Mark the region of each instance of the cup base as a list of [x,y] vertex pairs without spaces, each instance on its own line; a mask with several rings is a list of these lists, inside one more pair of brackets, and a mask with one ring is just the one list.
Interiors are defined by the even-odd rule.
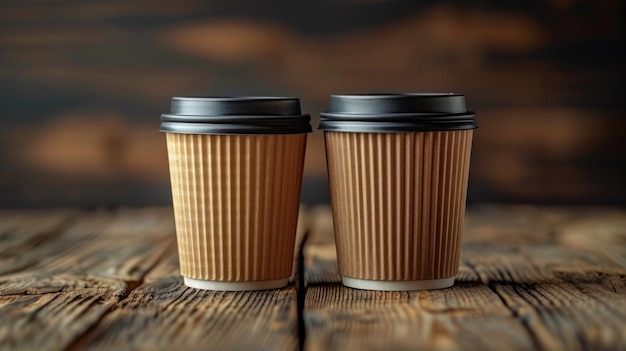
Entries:
[[201,280],[187,277],[183,277],[185,285],[192,288],[207,290],[226,291],[243,291],[266,290],[281,288],[288,285],[289,278],[279,279],[275,280],[253,281],[238,282],[230,281],[217,281]]
[[403,281],[393,281],[371,280],[358,279],[342,276],[342,281],[343,285],[352,288],[367,290],[392,291],[430,290],[447,288],[453,286],[455,277],[427,280]]

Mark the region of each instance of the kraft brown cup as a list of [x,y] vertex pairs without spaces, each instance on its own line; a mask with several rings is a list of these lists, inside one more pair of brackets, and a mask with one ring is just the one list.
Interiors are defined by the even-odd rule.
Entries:
[[201,134],[166,132],[170,174],[181,271],[185,284],[191,287],[212,290],[255,290],[276,288],[286,286],[293,269],[294,248],[307,133],[281,134]]
[[458,271],[460,256],[460,242],[465,208],[473,129],[433,131],[393,131],[384,133],[333,131],[327,129],[339,129],[326,125],[325,138],[338,264],[343,284],[349,287],[374,290],[411,290],[438,289],[452,286]]

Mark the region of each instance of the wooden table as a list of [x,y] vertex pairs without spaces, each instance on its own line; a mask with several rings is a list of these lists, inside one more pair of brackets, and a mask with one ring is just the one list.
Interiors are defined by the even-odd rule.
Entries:
[[280,290],[252,292],[212,292],[185,288],[179,275],[172,212],[169,208],[122,209],[86,211],[74,210],[0,211],[0,350],[128,350],[203,350],[295,350],[302,347],[308,350],[434,349],[501,350],[625,350],[626,346],[626,211],[614,209],[588,208],[571,209],[484,205],[472,208],[467,216],[460,273],[454,288],[422,292],[386,292],[364,291],[341,287],[337,271],[330,212],[326,206],[302,211],[299,231],[300,249],[296,259],[296,273],[291,286]]

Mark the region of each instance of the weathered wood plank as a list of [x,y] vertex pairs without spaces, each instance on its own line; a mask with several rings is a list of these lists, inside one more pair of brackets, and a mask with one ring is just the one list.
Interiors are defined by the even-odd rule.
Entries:
[[[82,212],[77,210],[67,209],[62,210],[51,210],[9,211],[8,210],[0,211],[0,274],[27,267],[18,263],[20,256],[27,254],[34,247],[41,244],[44,241],[53,239]],[[27,265],[27,262],[22,262]]]
[[524,206],[508,207],[485,206],[471,212],[466,223],[461,269],[454,288],[435,291],[402,293],[362,291],[341,287],[336,267],[330,213],[326,208],[314,209],[311,236],[304,251],[307,287],[303,316],[306,329],[306,346],[312,350],[325,349],[478,349],[487,350],[520,349],[578,350],[589,349],[625,349],[626,322],[626,273],[622,265],[625,249],[626,234],[623,230],[626,214],[622,211],[598,209],[545,209]]
[[97,321],[124,295],[127,285],[119,280],[68,275],[10,282],[5,281],[0,283],[0,350],[62,350],[69,346],[77,337],[84,333]]
[[174,232],[173,215],[170,208],[148,208],[146,209],[123,209],[112,211],[95,211],[80,217],[69,226],[57,234],[55,238],[41,243],[19,254],[10,255],[2,265],[0,281],[20,279],[24,277],[64,274],[89,275],[116,278],[126,281],[140,281],[145,274],[158,260],[175,239]]
[[304,318],[306,329],[306,349],[313,350],[426,350],[441,349],[504,350],[533,349],[532,342],[523,326],[518,323],[512,323],[509,311],[489,288],[475,284],[461,283],[454,287],[443,291],[423,292],[383,292],[365,291],[347,288],[337,284],[312,285],[308,287],[305,303]]
[[618,349],[626,347],[626,341],[622,331],[626,329],[626,295],[626,289],[622,288],[626,282],[626,273],[611,262],[591,253],[578,251],[552,244],[548,245],[513,247],[499,246],[467,247],[464,256],[464,262],[475,270],[481,282],[492,289],[512,312],[515,319],[525,325],[539,347],[551,350]]
[[[626,327],[626,274],[624,270],[626,214],[619,210],[575,209],[543,209],[531,207],[501,207],[485,206],[472,212],[467,221],[461,270],[455,287],[438,291],[397,293],[362,291],[341,287],[337,270],[329,208],[318,208],[301,218],[313,223],[304,251],[305,279],[308,285],[304,306],[307,349],[544,349],[626,349],[623,331]],[[171,209],[128,209],[90,213],[72,222],[50,220],[51,226],[18,227],[19,220],[0,222],[0,233],[18,233],[17,227],[34,239],[7,236],[9,245],[24,256],[0,255],[0,259],[10,258],[6,273],[0,276],[0,349],[130,349],[210,348],[223,349],[293,349],[298,347],[297,293],[295,285],[276,291],[241,293],[217,293],[184,288],[179,277]],[[299,242],[305,229],[305,220],[300,220]],[[44,233],[56,226],[50,239]]]
[[108,350],[115,349],[129,350],[137,348],[155,350],[186,349],[212,349],[223,350],[268,349],[293,350],[298,348],[297,315],[297,294],[294,286],[278,290],[247,292],[215,292],[186,288],[179,277],[173,276],[145,283],[136,289],[90,333],[88,340],[81,343],[80,349]]
[[[110,313],[87,335],[74,346],[75,349],[100,350],[130,350],[139,348],[153,350],[188,349],[244,350],[297,350],[299,345],[298,320],[298,292],[294,283],[283,289],[264,291],[242,292],[219,292],[198,290],[185,287],[180,276],[176,246],[171,245],[167,254],[147,275],[144,283],[132,291],[129,296]],[[301,243],[305,232],[306,218],[305,212],[301,210],[298,231],[297,247]]]
[[625,269],[626,269],[626,215],[622,212],[614,211],[608,212],[589,218],[580,218],[561,225],[556,231],[557,240],[559,243],[577,250],[590,251],[608,260]]
[[[173,243],[174,235],[171,209],[153,208],[149,209],[125,209],[85,213],[57,232],[53,232],[53,237],[40,240],[12,240],[12,246],[22,248],[12,255],[6,254],[0,277],[0,349],[35,350],[63,350],[84,334],[133,289]],[[41,218],[56,218],[47,220],[58,225],[61,221],[55,211]],[[4,228],[30,228],[26,226],[17,227],[8,221],[3,224]],[[27,220],[31,212],[27,214],[17,214]]]

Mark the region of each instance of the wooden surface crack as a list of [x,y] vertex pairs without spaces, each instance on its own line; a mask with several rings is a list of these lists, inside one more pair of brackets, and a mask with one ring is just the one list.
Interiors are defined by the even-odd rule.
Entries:
[[528,334],[532,341],[535,350],[543,350],[542,344],[539,339],[529,321],[528,315],[520,311],[520,306],[516,306],[511,304],[501,292],[500,292],[496,283],[489,283],[485,284],[500,300],[505,307],[510,311],[512,315],[520,324],[525,330]]
[[306,245],[309,235],[309,231],[305,230],[301,243],[300,243],[296,257],[297,262],[296,275],[297,307],[298,337],[298,347],[300,351],[303,351],[306,339],[306,330],[304,318],[304,307],[307,290],[305,279],[304,246]]

